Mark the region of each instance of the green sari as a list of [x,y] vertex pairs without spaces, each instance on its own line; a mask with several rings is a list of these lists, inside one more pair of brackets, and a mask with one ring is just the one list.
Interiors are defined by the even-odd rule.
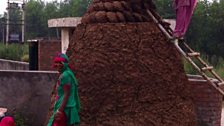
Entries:
[[58,80],[57,91],[58,98],[54,106],[54,110],[53,114],[50,119],[47,126],[52,126],[53,120],[54,122],[54,117],[57,111],[60,107],[63,101],[64,94],[63,87],[66,83],[66,85],[70,85],[70,91],[68,100],[64,109],[64,112],[66,116],[66,122],[67,126],[69,126],[73,124],[77,124],[80,123],[80,119],[78,113],[80,110],[80,102],[78,94],[78,87],[77,89],[78,84],[76,79],[73,73],[68,66],[68,64],[66,63],[64,63],[64,68],[63,68],[60,76]]

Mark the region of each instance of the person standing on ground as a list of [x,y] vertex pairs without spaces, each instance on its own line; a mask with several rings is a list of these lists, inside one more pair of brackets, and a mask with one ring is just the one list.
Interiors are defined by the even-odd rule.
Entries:
[[69,67],[68,65],[69,61],[69,59],[67,56],[67,55],[60,53],[62,54],[57,54],[59,55],[54,58],[54,62],[53,67],[55,68],[59,71],[60,75],[57,82],[56,88],[57,92],[55,105],[54,106],[54,110],[53,114],[49,120],[48,125],[46,126],[75,126],[79,124],[80,123],[80,119],[78,113],[80,110],[80,102],[78,94],[78,87],[77,89],[78,84],[76,79],[73,73]]
[[173,37],[176,39],[183,39],[184,36],[188,28],[188,26],[190,22],[191,18],[197,3],[197,0],[173,0],[173,5],[176,12],[176,24],[175,28],[173,32]]

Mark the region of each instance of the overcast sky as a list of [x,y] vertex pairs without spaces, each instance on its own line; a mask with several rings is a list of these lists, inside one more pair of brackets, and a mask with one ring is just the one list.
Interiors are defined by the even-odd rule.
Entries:
[[[4,11],[6,11],[7,3],[8,0],[0,0],[0,15],[4,13]],[[54,0],[41,0],[46,2],[54,1]],[[16,0],[16,1],[23,1],[23,0]],[[209,1],[212,1],[212,0],[209,0]],[[59,2],[60,0],[58,0]],[[15,1],[15,0],[14,0]]]

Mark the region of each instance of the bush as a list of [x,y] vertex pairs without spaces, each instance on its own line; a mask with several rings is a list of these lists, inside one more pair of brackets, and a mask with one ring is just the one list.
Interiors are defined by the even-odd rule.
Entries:
[[11,44],[7,45],[7,46],[2,43],[0,43],[0,57],[1,59],[5,59],[12,60],[21,61],[21,59],[24,55],[28,55],[29,49],[28,44]]
[[29,62],[29,56],[30,55],[26,54],[21,57],[21,61],[25,62]]
[[[214,67],[214,71],[222,78],[224,78],[224,59],[222,57],[218,57],[214,56],[211,58],[211,62],[214,62],[212,63],[214,64],[210,65]],[[183,59],[184,69],[187,74],[192,74],[196,75],[194,74],[199,74],[195,68],[185,59]],[[205,55],[203,55],[201,56],[204,61],[210,66],[209,64],[208,62],[208,58],[205,57]],[[210,75],[208,76],[213,77],[212,75],[208,73],[207,75]],[[200,63],[196,62],[194,62],[198,65]],[[204,66],[199,66],[200,68]]]
[[14,119],[16,126],[26,126],[25,119],[24,118],[20,113],[16,112],[14,115]]
[[185,59],[183,59],[183,61],[185,73],[190,74],[196,75],[197,73],[196,69]]

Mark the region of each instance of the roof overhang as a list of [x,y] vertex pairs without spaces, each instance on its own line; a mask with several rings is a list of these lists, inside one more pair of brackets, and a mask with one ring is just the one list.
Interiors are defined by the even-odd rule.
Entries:
[[64,18],[52,19],[48,20],[48,27],[51,28],[73,28],[77,26],[77,25],[81,23],[81,17],[68,17]]

